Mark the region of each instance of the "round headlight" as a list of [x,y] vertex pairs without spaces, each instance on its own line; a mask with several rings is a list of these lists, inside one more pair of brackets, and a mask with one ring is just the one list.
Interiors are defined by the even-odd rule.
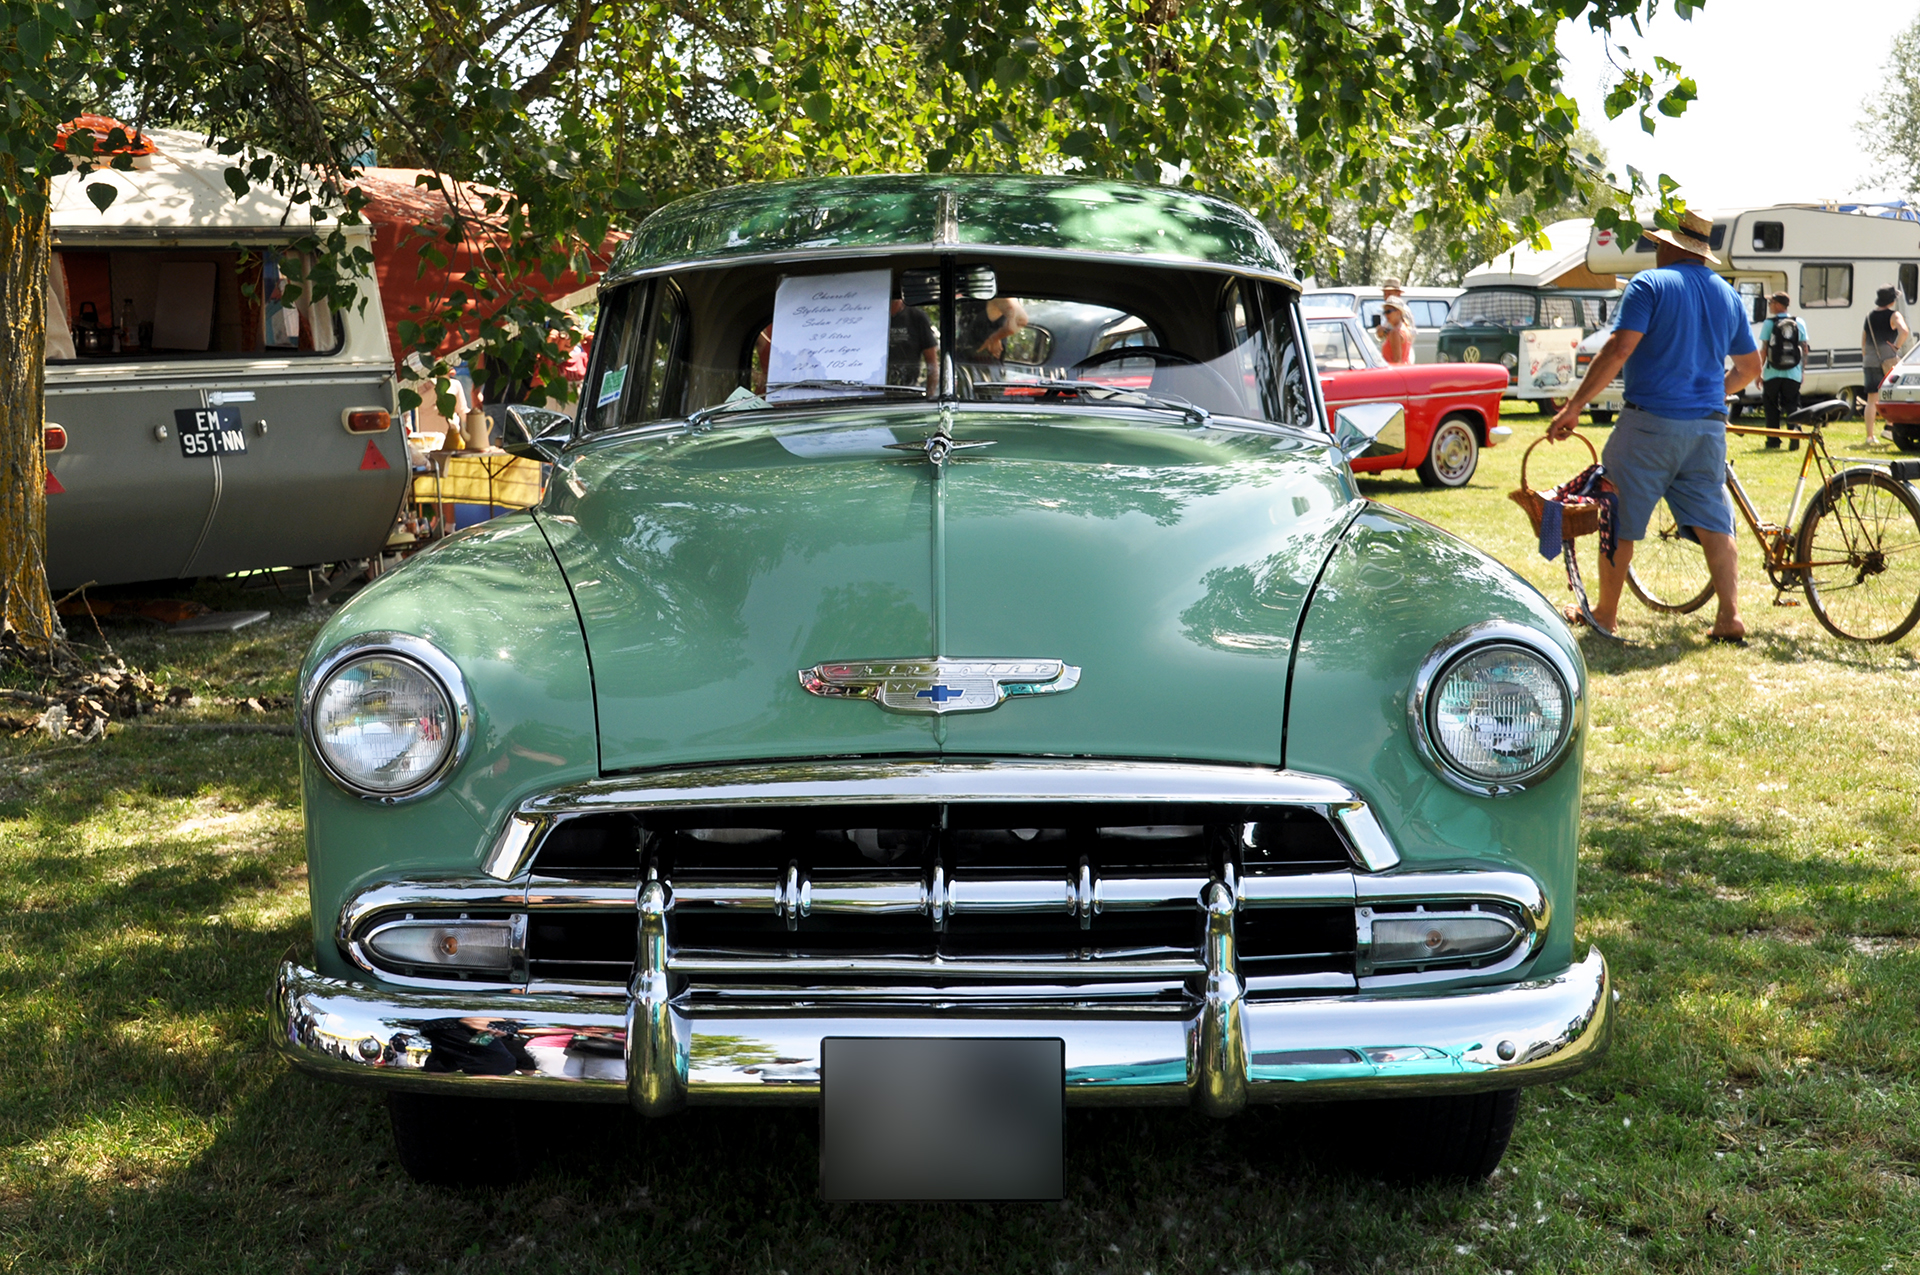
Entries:
[[1522,781],[1536,775],[1557,758],[1572,729],[1574,713],[1570,693],[1558,672],[1539,654],[1517,645],[1495,644],[1469,650],[1441,670],[1428,695],[1428,735],[1446,763],[1469,778],[1496,785]]
[[314,747],[327,768],[346,786],[371,796],[399,796],[423,787],[437,777],[453,753],[458,726],[454,705],[442,683],[420,663],[390,652],[376,651],[350,658],[328,672],[311,699],[311,733]]
[[1511,370],[1517,368],[1518,358],[1513,352],[1505,352],[1500,357],[1501,364]]

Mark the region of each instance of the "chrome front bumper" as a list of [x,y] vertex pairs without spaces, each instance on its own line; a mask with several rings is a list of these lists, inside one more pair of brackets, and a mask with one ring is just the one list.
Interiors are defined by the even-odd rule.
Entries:
[[[660,988],[637,985],[627,1001],[602,997],[446,991],[419,994],[381,991],[283,963],[269,1005],[273,1041],[296,1067],[331,1079],[426,1092],[632,1103],[646,1114],[664,1114],[687,1104],[812,1103],[819,1099],[821,1042],[824,1037],[1057,1037],[1065,1042],[1066,1100],[1074,1105],[1188,1105],[1222,1116],[1254,1103],[1502,1089],[1557,1080],[1596,1063],[1610,1038],[1614,998],[1606,962],[1595,947],[1584,960],[1552,978],[1442,994],[1246,999],[1235,981],[1209,980],[1204,995],[1182,1003],[1117,1005],[1065,1000],[998,1006],[965,998],[937,1001],[935,992],[888,1000],[704,1002],[663,998]],[[489,1023],[525,1046],[517,1058],[494,1049],[493,1074],[471,1074],[472,1060],[431,1041],[433,1035],[486,1036]]]

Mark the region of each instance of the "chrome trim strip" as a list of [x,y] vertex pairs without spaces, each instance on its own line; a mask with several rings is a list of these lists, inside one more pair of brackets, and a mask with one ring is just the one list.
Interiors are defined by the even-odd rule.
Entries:
[[[1495,620],[1468,625],[1439,642],[1424,658],[1414,674],[1408,697],[1409,734],[1421,756],[1442,779],[1459,790],[1476,796],[1497,797],[1520,792],[1555,773],[1584,727],[1585,701],[1579,667],[1573,658],[1536,629],[1507,621]],[[1519,777],[1497,782],[1474,776],[1454,766],[1432,735],[1428,699],[1433,683],[1444,668],[1476,648],[1502,645],[1519,647],[1545,660],[1557,672],[1568,697],[1568,728],[1552,756]]]
[[1250,908],[1351,904],[1355,897],[1355,874],[1348,871],[1279,875],[1241,875],[1234,884],[1239,907]]
[[1348,836],[1358,857],[1370,872],[1383,872],[1398,865],[1402,858],[1366,802],[1355,800],[1335,806],[1332,812]]
[[669,954],[666,968],[673,974],[691,976],[757,978],[790,978],[802,976],[841,976],[856,979],[888,977],[975,980],[1017,978],[1061,980],[1131,978],[1143,979],[1192,977],[1205,974],[1206,968],[1200,959],[1119,957],[1082,959],[1068,956],[1052,959],[920,957],[912,956],[799,957],[738,957]]
[[556,789],[523,802],[520,809],[529,815],[611,811],[693,809],[715,806],[1023,802],[1150,804],[1160,802],[1278,805],[1333,804],[1359,801],[1359,794],[1339,782],[1299,772],[1252,766],[1127,761],[902,759],[891,761],[803,762],[715,767],[613,776]]
[[508,818],[482,864],[482,871],[488,876],[504,881],[515,879],[528,867],[535,846],[542,837],[551,821],[546,818],[513,813]]
[[[334,935],[343,946],[363,932],[372,919],[383,914],[420,910],[519,911],[526,906],[526,890],[468,878],[428,878],[373,884],[350,895],[343,904]],[[621,905],[626,906],[630,898],[630,891],[621,897]]]
[[[345,791],[375,804],[394,805],[416,800],[438,790],[459,767],[471,750],[473,730],[471,702],[461,670],[455,661],[426,639],[410,634],[387,631],[373,631],[355,635],[333,648],[317,662],[302,686],[297,724],[303,741],[322,772]],[[412,787],[402,792],[378,793],[359,788],[334,770],[315,741],[312,720],[317,692],[338,669],[355,658],[382,653],[394,655],[422,668],[446,695],[451,713],[454,740],[438,767]]]
[[[758,1009],[701,1006],[683,997],[635,1023],[618,1005],[587,997],[512,995],[455,989],[430,997],[351,984],[285,962],[270,997],[269,1023],[274,1045],[295,1067],[327,1078],[425,1092],[629,1102],[629,1067],[616,1057],[593,1069],[565,1066],[564,1056],[544,1061],[536,1074],[481,1076],[425,1069],[430,1050],[419,1025],[434,1019],[474,1017],[502,1019],[525,1037],[607,1036],[649,1024],[658,1034],[637,1060],[665,1065],[664,1085],[645,1073],[634,1079],[640,1093],[672,1095],[684,1076],[685,1101],[693,1104],[817,1102],[819,1041],[828,1035],[1059,1035],[1066,1044],[1066,1097],[1071,1104],[1184,1104],[1200,1067],[1186,1052],[1201,1015],[1195,1006],[1130,1012],[1108,1005],[1082,1006],[1076,989],[1061,989],[1058,1001],[1025,1008],[876,1006],[810,1010],[802,1004]],[[1595,947],[1583,961],[1556,975],[1501,987],[1429,996],[1339,996],[1241,1002],[1249,1102],[1267,1102],[1494,1090],[1561,1080],[1598,1062],[1611,1038],[1614,999],[1606,961]]]
[[969,255],[1058,259],[1064,257],[1084,263],[1160,267],[1273,281],[1298,293],[1303,289],[1300,281],[1283,272],[1249,265],[1228,264],[1168,255],[1078,251],[1053,248],[975,244],[954,245],[937,241],[894,244],[890,245],[793,247],[715,259],[710,257],[687,258],[604,277],[597,295],[604,296],[608,290],[642,279],[692,270],[719,269],[750,265],[824,262],[878,257],[937,255],[958,249]]

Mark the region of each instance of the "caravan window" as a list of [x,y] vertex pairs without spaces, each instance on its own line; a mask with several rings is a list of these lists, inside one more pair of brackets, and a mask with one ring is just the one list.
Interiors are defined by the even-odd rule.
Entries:
[[1754,251],[1765,252],[1778,252],[1782,250],[1784,240],[1783,223],[1775,221],[1756,222],[1753,228],[1752,247]]
[[1606,298],[1584,298],[1581,302],[1583,314],[1583,326],[1590,328],[1597,328],[1605,326],[1607,320],[1609,307]]
[[1808,264],[1801,267],[1800,304],[1802,308],[1845,308],[1850,307],[1853,269],[1851,265],[1835,264]]
[[345,340],[341,318],[323,301],[286,298],[297,260],[272,249],[197,248],[59,248],[52,254],[48,277],[45,357],[51,361],[133,361],[321,356],[338,352]]
[[1912,263],[1904,263],[1899,268],[1898,274],[1900,287],[1906,303],[1910,305],[1920,301],[1920,266]]

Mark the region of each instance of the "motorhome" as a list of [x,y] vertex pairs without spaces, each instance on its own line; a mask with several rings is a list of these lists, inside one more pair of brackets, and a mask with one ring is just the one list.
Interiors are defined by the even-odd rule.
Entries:
[[1606,324],[1619,295],[1617,279],[1589,268],[1587,260],[1591,220],[1570,218],[1545,227],[1546,248],[1520,244],[1467,274],[1448,321],[1438,338],[1438,359],[1443,362],[1498,362],[1509,368],[1510,384],[1506,398],[1536,402],[1545,411],[1564,401],[1576,383],[1575,350],[1582,337]]
[[[1810,349],[1803,372],[1803,397],[1839,397],[1857,403],[1865,396],[1861,333],[1880,286],[1896,287],[1896,307],[1913,323],[1913,309],[1920,300],[1920,221],[1910,209],[1867,206],[1781,204],[1715,212],[1709,242],[1720,262],[1716,269],[1738,292],[1751,324],[1767,317],[1767,297],[1778,291],[1790,296],[1790,311],[1801,320]],[[1590,238],[1586,264],[1593,271],[1627,276],[1655,265],[1655,242],[1644,235],[1628,246],[1613,231],[1596,229]],[[1759,403],[1758,387],[1749,387],[1737,405],[1752,408]]]
[[[284,198],[262,188],[236,199],[223,176],[235,161],[210,148],[194,133],[154,129],[135,140],[132,171],[104,170],[54,179],[46,328],[47,572],[53,590],[369,558],[386,544],[406,487],[407,461],[395,416],[395,368],[374,278],[361,279],[357,304],[339,309],[287,290],[305,267],[294,254],[302,228]],[[105,184],[116,194],[102,213],[83,187]],[[371,229],[343,227],[350,247],[371,248]],[[109,120],[94,129],[104,142]]]
[[[1416,329],[1415,344],[1415,363],[1438,363],[1438,334],[1448,319],[1453,301],[1462,293],[1460,288],[1409,286],[1402,290]],[[1315,313],[1356,313],[1369,331],[1376,327],[1384,310],[1384,290],[1376,286],[1355,285],[1310,288],[1301,296],[1301,308],[1310,318]]]

